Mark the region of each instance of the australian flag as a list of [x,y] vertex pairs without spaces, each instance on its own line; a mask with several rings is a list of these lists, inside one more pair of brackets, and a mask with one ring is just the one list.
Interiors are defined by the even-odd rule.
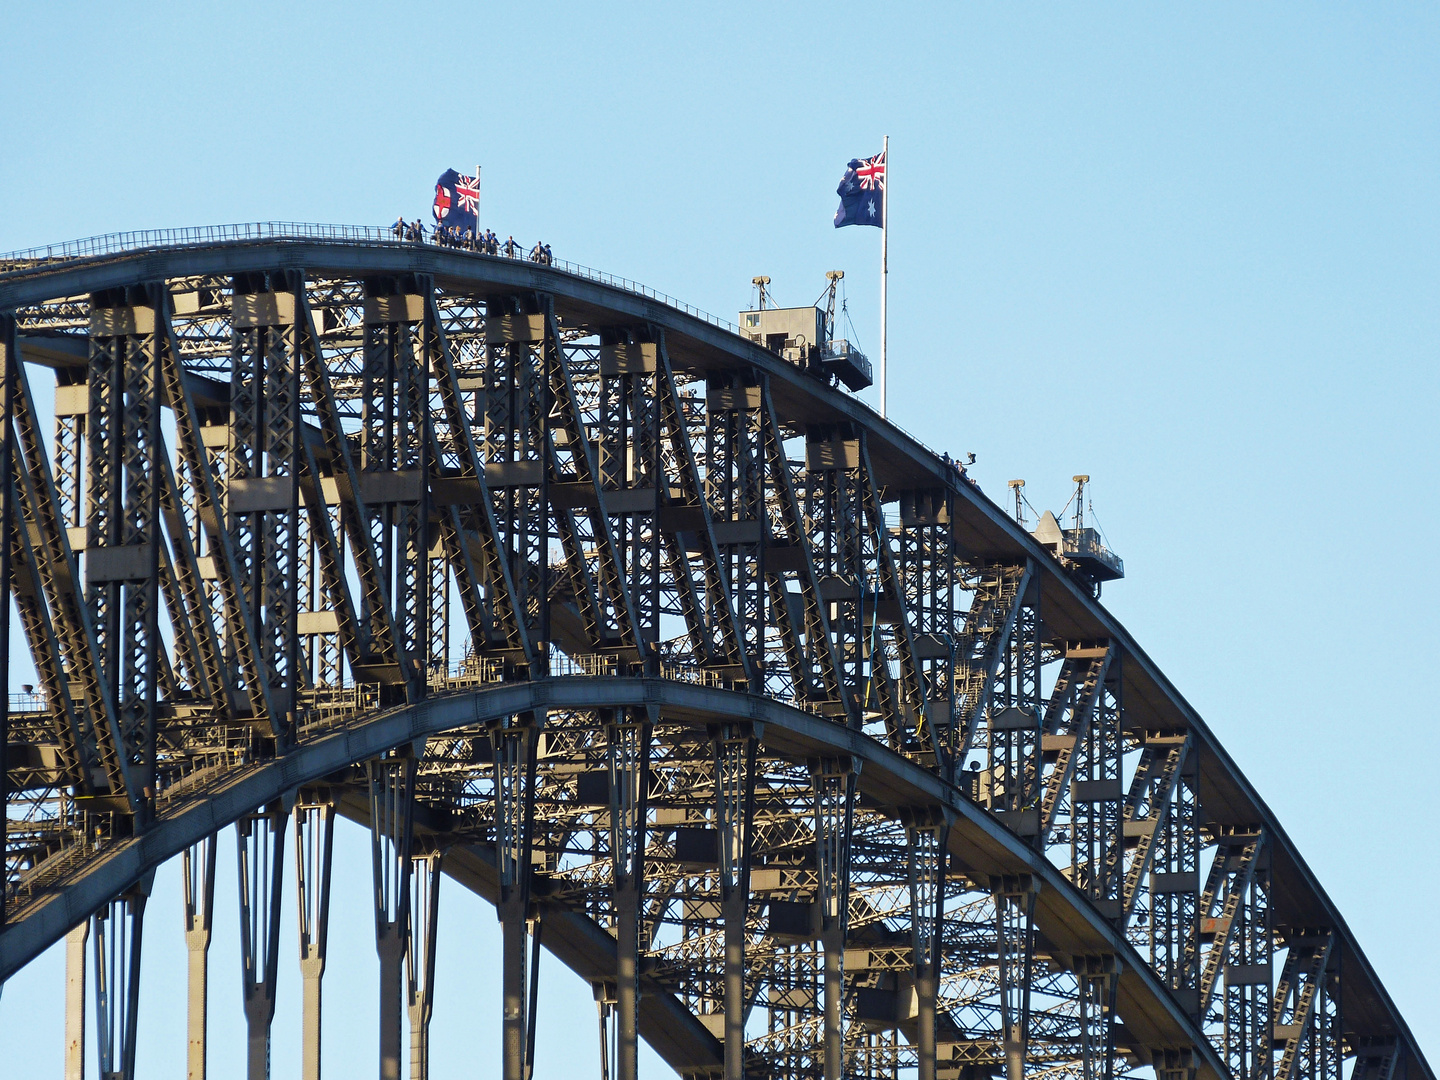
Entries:
[[462,175],[450,168],[438,178],[434,196],[433,212],[437,226],[449,227],[463,234],[467,230],[478,233],[478,211],[480,192],[479,177]]
[[867,159],[851,159],[837,191],[842,200],[833,221],[836,228],[851,225],[864,225],[883,226],[885,207],[885,152]]

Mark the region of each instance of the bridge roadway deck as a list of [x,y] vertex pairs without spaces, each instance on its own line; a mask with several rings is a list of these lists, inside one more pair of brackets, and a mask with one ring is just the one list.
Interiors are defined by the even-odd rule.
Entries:
[[1341,1006],[1347,1021],[1380,1035],[1401,1037],[1424,1076],[1434,1076],[1407,1026],[1339,912],[1274,815],[1195,710],[1119,622],[1065,573],[1058,563],[995,503],[958,478],[932,450],[849,394],[826,387],[768,351],[724,329],[644,295],[537,264],[426,245],[402,243],[350,243],[286,239],[143,250],[44,265],[0,275],[0,311],[141,281],[195,275],[220,275],[290,268],[344,277],[431,273],[439,286],[474,293],[534,290],[552,295],[561,319],[611,326],[626,320],[647,321],[664,330],[674,368],[698,372],[749,365],[768,374],[778,413],[786,420],[812,423],[853,422],[864,426],[877,479],[884,488],[946,487],[955,492],[959,508],[952,528],[958,543],[978,558],[1033,561],[1043,570],[1044,622],[1054,636],[1081,640],[1109,638],[1125,653],[1123,693],[1129,727],[1194,733],[1201,749],[1200,798],[1208,820],[1223,824],[1264,826],[1274,852],[1272,908],[1277,925],[1334,927],[1345,973]]

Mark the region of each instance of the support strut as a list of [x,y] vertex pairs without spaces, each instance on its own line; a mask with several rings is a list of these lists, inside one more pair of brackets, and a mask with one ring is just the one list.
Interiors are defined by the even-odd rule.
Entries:
[[243,997],[247,1028],[247,1077],[251,1080],[265,1080],[269,1075],[270,1031],[275,1009],[284,854],[284,833],[289,815],[278,807],[245,816],[236,823],[240,899]]
[[86,1012],[85,998],[86,982],[86,945],[89,939],[92,919],[85,919],[66,934],[65,1035],[64,1066],[64,1080],[84,1080],[84,1067]]
[[143,914],[154,874],[148,876],[131,891],[112,900],[91,918],[96,973],[95,997],[100,1080],[133,1080],[135,1059]]
[[379,1080],[399,1080],[401,1067],[401,1022],[400,1007],[402,966],[406,951],[410,916],[409,869],[412,828],[413,788],[417,761],[409,752],[371,761],[368,765],[371,818],[373,897],[377,947],[380,964],[379,1041]]
[[335,809],[333,802],[308,800],[299,801],[294,809],[295,825],[298,939],[302,982],[302,1080],[321,1080],[322,980],[325,968]]
[[433,1011],[434,993],[435,951],[438,928],[438,896],[442,874],[443,853],[438,851],[411,857],[409,866],[412,925],[409,947],[406,955],[407,977],[407,1008],[410,1028],[411,1050],[409,1080],[429,1080],[429,1027]]
[[907,866],[918,1027],[917,1045],[918,1061],[918,1080],[936,1080],[936,1033],[938,985],[941,971],[942,928],[947,843],[949,826],[943,815],[925,812],[913,815],[907,824],[908,854]]
[[644,711],[628,711],[608,724],[609,811],[612,866],[612,892],[617,934],[616,997],[616,1080],[638,1080],[638,1025],[640,937],[640,911],[644,901],[644,868],[649,757],[652,720]]
[[1079,992],[1079,1021],[1083,1080],[1114,1080],[1114,1016],[1121,964],[1118,958],[1111,954],[1078,956],[1074,959]]
[[500,879],[500,895],[497,910],[502,926],[502,1080],[526,1080],[525,1060],[527,1040],[526,947],[531,867],[536,754],[540,723],[533,713],[512,716],[492,726],[490,735],[495,759],[494,781],[496,858]]
[[724,926],[724,1080],[744,1080],[745,958],[746,920],[748,911],[757,737],[751,725],[739,723],[723,725],[714,732],[716,816],[719,832],[719,874],[721,907]]
[[997,959],[999,979],[1002,1033],[1007,1080],[1023,1080],[1030,1025],[1030,993],[1034,964],[1035,927],[1034,913],[1040,882],[1027,874],[991,878],[991,890],[995,898]]
[[188,955],[188,1021],[187,1080],[204,1080],[207,1069],[208,979],[208,954],[212,933],[217,836],[213,834],[205,840],[186,849],[183,855],[185,937]]
[[819,927],[823,957],[823,1044],[825,1080],[840,1080],[844,1072],[843,1012],[844,980],[843,962],[848,918],[850,849],[859,761],[855,759],[818,759],[810,762],[814,804],[818,878]]

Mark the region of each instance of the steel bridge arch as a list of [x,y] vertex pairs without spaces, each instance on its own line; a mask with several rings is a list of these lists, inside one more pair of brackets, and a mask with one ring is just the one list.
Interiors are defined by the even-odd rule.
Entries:
[[[212,315],[226,332],[241,328],[302,327],[318,341],[329,329],[322,322],[306,323],[321,310],[319,299],[304,299],[317,281],[350,282],[357,286],[348,303],[358,321],[364,291],[364,327],[431,327],[444,322],[436,296],[472,297],[478,307],[490,307],[470,328],[483,331],[488,322],[503,322],[507,328],[484,348],[552,350],[557,367],[564,368],[562,329],[596,335],[615,372],[641,371],[662,356],[655,394],[673,391],[675,377],[704,378],[720,372],[721,400],[742,402],[741,411],[757,400],[775,424],[781,442],[804,437],[807,447],[816,447],[817,470],[849,473],[853,488],[846,497],[856,500],[849,512],[863,531],[869,513],[872,549],[854,555],[864,581],[873,574],[877,603],[890,605],[884,619],[873,606],[866,624],[863,595],[857,601],[859,614],[850,621],[851,630],[833,628],[805,642],[814,670],[824,670],[828,639],[834,638],[830,664],[861,653],[859,628],[883,625],[895,672],[871,677],[889,685],[890,698],[869,730],[890,745],[853,729],[867,722],[851,703],[831,701],[831,718],[739,691],[692,687],[651,678],[607,680],[611,693],[644,699],[611,701],[610,704],[692,709],[696,715],[721,717],[744,700],[748,718],[758,711],[773,739],[781,733],[803,745],[834,749],[826,739],[849,743],[851,755],[873,764],[862,771],[862,792],[878,773],[944,807],[959,825],[951,834],[951,851],[960,866],[1002,878],[1028,874],[1045,885],[1032,901],[1038,922],[1053,919],[1098,954],[1122,960],[1117,1007],[1140,1059],[1150,1056],[1158,1071],[1198,1069],[1219,1075],[1263,1076],[1277,1066],[1283,1073],[1296,1068],[1292,1056],[1272,1063],[1268,1043],[1296,1043],[1300,1039],[1285,1023],[1296,1007],[1297,986],[1307,977],[1303,964],[1294,964],[1295,955],[1310,956],[1322,934],[1326,954],[1315,971],[1342,971],[1335,1003],[1336,1027],[1327,1035],[1367,1076],[1380,1074],[1386,1080],[1400,1067],[1433,1076],[1400,1015],[1332,903],[1278,822],[1205,724],[1120,624],[1025,530],[971,486],[959,480],[947,465],[892,423],[885,423],[862,404],[828,387],[717,322],[612,278],[417,244],[386,243],[383,236],[358,234],[339,240],[306,236],[303,229],[247,241],[212,240],[208,236],[166,239],[172,246],[96,253],[81,258],[42,256],[10,263],[9,272],[0,273],[0,326],[9,370],[17,371],[22,360],[67,372],[61,386],[87,385],[78,373],[118,370],[125,357],[149,356],[153,364],[170,347],[177,364],[175,383],[154,397],[174,413],[182,397],[197,421],[202,412],[212,419],[216,406],[225,406],[230,394],[213,376],[187,366],[173,335],[178,317],[174,291],[212,287],[205,283],[230,282],[228,293]],[[1119,725],[1116,739],[1141,752],[1149,772],[1130,776],[1130,791],[1116,799],[1110,779],[1083,781],[1102,786],[1069,791],[1074,805],[1087,801],[1127,803],[1136,828],[1121,835],[1121,819],[1104,824],[1123,868],[1131,865],[1119,841],[1134,839],[1147,854],[1156,842],[1150,837],[1169,828],[1152,807],[1183,800],[1189,791],[1190,804],[1183,812],[1194,815],[1196,835],[1204,838],[1182,842],[1167,834],[1165,843],[1191,844],[1188,856],[1183,851],[1158,870],[1152,854],[1132,866],[1136,883],[1112,882],[1121,897],[1097,894],[1092,882],[1088,899],[1048,862],[1025,817],[1034,805],[999,806],[992,791],[982,809],[974,793],[963,794],[942,776],[952,774],[974,745],[967,741],[958,751],[923,744],[924,729],[940,730],[931,720],[928,687],[959,679],[931,650],[939,624],[921,610],[935,604],[911,583],[923,573],[905,564],[909,545],[921,532],[979,573],[995,567],[1017,568],[1008,593],[999,585],[998,602],[1009,606],[1011,625],[1033,627],[1030,631],[1017,630],[997,647],[1021,666],[1034,661],[1036,684],[1029,691],[1008,692],[1038,715],[1045,705],[1038,679],[1041,660],[1077,666],[1089,660],[1101,665],[1103,686],[1114,686],[1114,711]],[[1200,848],[1212,862],[1211,873],[1232,883],[1250,873],[1249,868],[1232,871],[1224,861],[1234,857],[1236,867],[1253,866],[1244,862],[1245,837],[1256,838],[1250,848],[1266,852],[1265,946],[1251,957],[1225,958],[1226,986],[1262,986],[1247,995],[1252,1045],[1228,1064],[1221,1051],[1235,1051],[1230,1042],[1216,1048],[1199,1028],[1184,998],[1185,987],[1165,989],[1164,978],[1126,940],[1130,893],[1137,891],[1158,908],[1170,903],[1165,897],[1189,895],[1199,901]],[[0,936],[0,975],[9,974],[35,953],[38,942],[51,942],[179,848],[163,837],[189,834],[162,813],[146,818],[143,778],[135,777],[118,720],[124,705],[93,690],[85,706],[103,721],[110,717],[112,737],[122,749],[95,758],[91,768],[109,770],[108,782],[93,781],[89,774],[78,781],[126,798],[142,825],[135,839],[104,849],[94,872],[73,866],[52,883],[20,894],[7,904],[14,911]],[[279,713],[262,690],[254,670],[263,674],[270,659],[243,658],[255,668],[236,682],[223,677],[232,696],[243,686],[252,697],[252,716],[267,717],[275,729],[275,758],[229,792],[208,796],[182,814],[192,832],[211,814],[208,830],[188,839],[187,845],[268,800],[249,800],[247,809],[225,800],[252,794],[248,783],[260,784],[257,776],[280,792],[308,782],[310,764],[329,753],[348,758],[344,765],[366,760],[366,753],[400,745],[404,739],[385,740],[395,727],[424,726],[426,718],[485,701],[498,710],[502,701],[529,702],[505,715],[558,703],[546,695],[589,695],[588,707],[609,707],[598,683],[544,677],[475,694],[416,701],[360,722],[358,713],[349,718],[355,726],[313,741],[286,734]],[[15,543],[16,564],[25,561],[50,569],[34,578],[44,589],[46,611],[62,621],[66,615],[55,599],[75,601],[74,617],[84,623],[87,600],[81,596],[79,550],[70,543],[50,509],[51,520],[37,519],[55,477],[36,475],[45,453],[14,449],[26,443],[13,428],[18,387],[6,391],[9,452],[15,455],[15,480],[4,496],[7,512],[27,515],[33,534],[28,547]],[[721,560],[720,576],[699,587],[712,603],[713,622],[695,615],[715,637],[707,646],[715,654],[699,663],[719,679],[737,687],[762,677],[746,652],[743,626],[727,627],[721,609],[734,621],[740,613],[735,604],[715,602],[716,582],[731,583],[724,569],[744,566],[747,520],[737,512],[726,518],[714,506],[700,514],[708,519],[701,531],[710,533],[697,562]],[[610,640],[640,617],[626,607],[638,601],[602,581],[607,570],[602,565],[590,593],[604,609],[583,631],[570,630],[572,637],[586,633],[603,649],[637,649],[634,635],[625,644]],[[594,494],[574,491],[574,479],[559,481],[558,465],[541,470],[556,483],[571,483],[571,490],[560,497],[553,490],[547,496],[561,518],[562,499],[574,499],[580,517],[587,507],[598,523],[594,542],[599,550],[615,544],[605,538],[604,519],[620,520],[629,510],[606,509],[609,502],[625,503],[624,487],[609,487],[593,476]],[[538,626],[516,629],[509,640],[495,646],[513,658],[522,654],[533,670]],[[1006,751],[1029,756],[1038,778],[1051,762],[1042,756],[1044,737],[1064,739],[1064,732],[1049,729]],[[999,660],[987,669],[978,654],[966,669],[980,680],[968,693],[982,697],[986,717]],[[338,479],[342,504],[348,497],[365,513],[365,499],[353,468],[349,490],[335,463],[346,453],[332,439],[330,468]],[[394,687],[403,665],[381,649],[366,662]],[[347,628],[340,612],[341,636],[395,638],[397,630]],[[360,732],[387,745],[375,749],[367,742],[356,753],[339,752],[347,739]],[[837,557],[827,542],[808,537],[809,562]],[[296,440],[314,454],[326,445],[324,431],[306,430]],[[217,633],[237,641],[255,628],[237,617]],[[887,533],[880,506],[900,502],[900,526]],[[504,592],[525,588],[496,562],[488,581],[504,581]],[[110,567],[96,580],[139,581],[110,558]],[[845,605],[853,601],[816,595],[812,599],[845,617]],[[697,1050],[673,1048],[666,1058],[688,1068]],[[1338,1055],[1334,1061],[1311,1064],[1315,1076],[1339,1076]],[[803,571],[787,570],[792,584],[818,589],[814,566],[808,586]],[[1011,739],[982,724],[974,728],[994,745]],[[26,885],[24,867],[6,868],[11,886]],[[258,485],[247,495],[270,514],[268,498]],[[288,295],[294,298],[287,323],[274,298]],[[91,540],[86,566],[94,567],[104,546]],[[498,584],[476,590],[489,603],[503,591]],[[432,509],[441,502],[437,488],[419,496]],[[53,647],[57,653],[72,657],[79,639]],[[409,675],[411,697],[424,698],[425,688]],[[570,435],[570,449],[588,445],[586,433]],[[1286,970],[1276,971],[1275,956],[1286,950]],[[297,357],[303,348],[294,342],[257,349],[293,348]],[[472,479],[477,492],[489,483],[484,473]],[[319,474],[293,482],[319,486]],[[958,636],[964,619],[954,611],[953,627]],[[843,676],[829,675],[836,686],[852,686]],[[681,526],[662,525],[656,517],[656,535]],[[761,611],[767,611],[763,585],[757,594]],[[1187,930],[1192,935],[1218,932],[1213,927]],[[206,316],[203,291],[195,320]],[[483,872],[477,868],[468,884],[482,883]],[[387,609],[387,618],[403,621],[403,613]],[[97,341],[111,350],[97,360]],[[107,741],[103,723],[96,729],[101,745]],[[304,452],[297,450],[298,469],[305,471]],[[373,485],[396,482],[385,477],[371,478]],[[152,312],[148,333],[141,312]],[[591,469],[599,468],[599,456],[590,454]],[[1218,931],[1226,939],[1229,914]],[[950,642],[950,668],[955,664],[955,646]],[[550,609],[548,594],[541,596],[541,608]],[[81,634],[78,627],[60,627],[66,633]],[[1028,631],[1031,654],[1022,655]],[[491,625],[504,617],[490,611]],[[674,509],[696,511],[694,503]],[[1117,771],[1116,785],[1128,771]],[[1043,753],[1054,755],[1058,742]],[[278,681],[275,693],[287,693]],[[961,727],[953,713],[949,723]]]

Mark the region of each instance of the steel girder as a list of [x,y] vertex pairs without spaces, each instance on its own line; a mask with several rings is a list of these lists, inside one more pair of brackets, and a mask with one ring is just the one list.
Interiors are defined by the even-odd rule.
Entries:
[[[1120,1056],[1168,1070],[1214,1067],[1223,1052],[1236,1075],[1332,1075],[1342,1055],[1404,1032],[1337,916],[1301,932],[1274,906],[1276,865],[1311,889],[1300,862],[1219,747],[1118,626],[1029,540],[895,431],[771,357],[662,306],[503,260],[342,248],[273,262],[265,250],[218,249],[130,275],[123,263],[0,276],[7,358],[30,353],[57,372],[53,469],[23,364],[6,399],[5,571],[44,694],[42,710],[7,718],[11,817],[4,949],[74,882],[208,798],[218,780],[303,756],[335,730],[397,705],[428,708],[477,686],[527,687],[541,699],[400,755],[419,769],[403,807],[451,843],[493,853],[507,943],[507,1075],[521,1076],[533,1058],[524,947],[547,918],[622,942],[598,997],[614,1012],[622,1076],[632,1069],[638,978],[683,1004],[727,1050],[696,1070],[791,1075],[887,1075],[917,1065],[927,1077],[995,1066],[1090,1076]],[[649,703],[551,705],[548,686],[600,676],[646,676],[677,693],[758,694],[842,739],[786,756],[752,728],[714,718],[706,734]],[[951,875],[915,872],[937,806],[977,815],[1012,858],[995,866],[951,846]],[[836,803],[880,745],[938,785],[921,803]],[[427,961],[411,971],[409,998],[423,1066]],[[409,941],[410,910],[387,901],[382,940]],[[407,841],[385,857],[402,892],[415,864]],[[398,1071],[399,959],[391,958],[394,1031],[384,1053]],[[1065,909],[1107,930],[1066,946]],[[1338,1012],[1342,970],[1347,994],[1379,1001],[1356,1021]],[[586,777],[610,770],[609,796],[593,802]],[[400,741],[345,763],[390,761]],[[919,930],[933,893],[937,931]]]
[[[121,842],[65,891],[40,902],[23,922],[0,938],[0,970],[8,971],[45,946],[50,924],[63,936],[68,910],[117,891],[230,815],[238,818],[294,789],[325,782],[346,813],[363,821],[394,817],[373,810],[365,769],[356,766],[348,785],[332,786],[352,761],[375,761],[390,747],[427,743],[416,782],[415,831],[450,847],[446,870],[465,879],[464,865],[480,866],[483,893],[504,909],[515,842],[503,839],[498,860],[493,840],[502,818],[517,823],[497,834],[506,838],[523,826],[523,809],[496,816],[492,766],[474,769],[473,745],[489,746],[496,725],[543,709],[549,713],[546,730],[601,730],[617,709],[657,709],[665,744],[691,750],[652,754],[652,770],[688,785],[663,797],[651,784],[654,820],[675,820],[688,805],[703,815],[718,797],[712,778],[699,788],[692,781],[713,773],[717,739],[743,714],[763,750],[755,768],[754,846],[778,844],[777,835],[814,822],[808,760],[851,760],[863,765],[858,772],[857,850],[852,854],[847,976],[857,976],[847,1004],[847,1052],[873,1062],[914,1060],[903,1016],[898,1027],[855,1020],[856,996],[869,983],[891,1005],[912,968],[906,822],[914,826],[917,806],[948,815],[945,916],[941,921],[941,1008],[998,1017],[1002,1008],[994,975],[996,904],[977,900],[992,891],[1029,897],[1033,905],[1034,995],[1070,994],[1069,1002],[1031,1008],[1031,1046],[1046,1032],[1054,1034],[1038,1061],[1077,1061],[1065,1047],[1078,1047],[1078,984],[1070,974],[1089,957],[1118,952],[1124,962],[1117,1009],[1140,1042],[1132,1050],[1203,1039],[1132,950],[1040,854],[927,771],[858,733],[773,700],[674,681],[570,677],[498,686],[472,695],[452,695],[378,714],[371,720],[303,743],[285,759],[242,766],[222,791],[178,804],[143,837]],[[573,756],[550,756],[538,743],[534,820],[549,823],[531,842],[543,896],[531,896],[546,912],[547,944],[589,978],[602,977],[617,960],[605,905],[587,910],[567,864],[585,865],[593,848],[556,808],[564,804],[581,813]],[[705,979],[705,943],[691,939],[688,964],[667,963],[684,941],[664,942],[683,919],[679,910],[663,918],[649,950],[655,958],[641,1004],[641,1034],[662,1049],[667,1036],[651,1027],[656,1009],[679,1008],[692,978]],[[763,943],[767,960],[776,941],[812,938],[811,924],[775,926],[776,906],[749,904],[750,943]],[[961,1039],[963,1027],[941,1020],[938,1049],[944,1065],[996,1060],[1003,1047]],[[752,857],[752,895],[782,893],[789,880],[814,873],[805,865]],[[692,1074],[720,1065],[720,1044],[696,1021],[688,1049],[675,1048],[671,1061]],[[692,904],[714,904],[717,929],[723,900],[715,879],[720,862],[690,864],[689,877],[701,879]],[[759,781],[787,774],[792,760],[802,823],[781,825],[777,814],[791,796]],[[648,858],[662,874],[684,841],[652,825]],[[745,995],[754,1002],[772,977],[770,964],[747,968]],[[457,772],[475,794],[473,819],[453,810]],[[574,953],[576,936],[610,945]],[[593,879],[601,894],[609,892],[609,869]],[[887,1030],[901,1034],[898,1046],[875,1040]],[[604,739],[595,739],[597,765],[605,761]],[[767,1042],[747,1033],[747,1052]],[[1161,1014],[1147,1013],[1146,1000],[1161,1005]]]

